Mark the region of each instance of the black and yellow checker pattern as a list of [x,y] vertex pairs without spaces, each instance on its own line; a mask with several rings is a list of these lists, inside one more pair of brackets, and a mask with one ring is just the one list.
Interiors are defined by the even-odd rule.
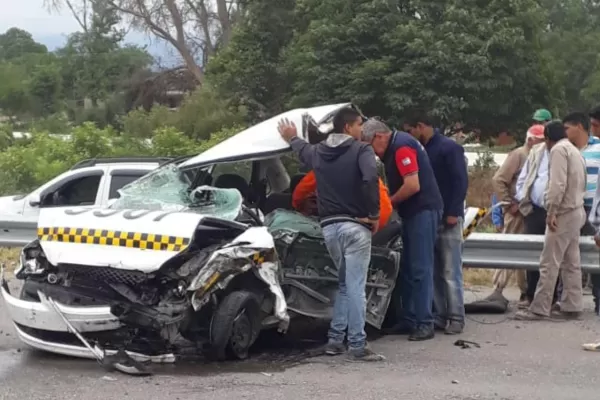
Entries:
[[72,228],[66,227],[40,227],[38,230],[38,238],[42,241],[52,241],[70,243],[92,244],[108,246],[114,246],[130,248],[135,248],[147,250],[168,251],[174,251],[179,252],[188,247],[190,238],[165,235],[143,233],[95,229]]
[[258,265],[262,264],[265,260],[265,258],[266,254],[262,252],[257,252],[259,253],[255,253],[252,258],[254,263]]
[[491,209],[485,208],[480,208],[475,217],[471,223],[466,227],[463,230],[463,239],[466,239],[473,231],[477,226],[482,219],[491,211]]

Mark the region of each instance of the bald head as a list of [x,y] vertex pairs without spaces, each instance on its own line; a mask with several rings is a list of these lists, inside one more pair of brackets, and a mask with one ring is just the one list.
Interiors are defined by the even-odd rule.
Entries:
[[375,138],[376,134],[387,134],[391,133],[391,129],[384,123],[378,120],[373,119],[369,119],[363,124],[362,131],[362,141],[369,143],[372,143],[374,138]]

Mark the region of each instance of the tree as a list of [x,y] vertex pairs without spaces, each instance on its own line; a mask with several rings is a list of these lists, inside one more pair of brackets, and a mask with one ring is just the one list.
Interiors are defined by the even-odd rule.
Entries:
[[120,46],[125,34],[123,30],[116,27],[120,22],[120,18],[117,12],[113,9],[100,2],[94,2],[79,20],[84,30],[70,35],[66,46],[57,52],[63,61],[63,80],[66,84],[65,91],[71,99],[82,100],[89,97],[95,106],[99,100],[105,100],[119,89],[127,79],[138,71],[147,68],[152,60],[150,56],[145,50],[132,46],[124,47]]
[[12,117],[26,114],[30,106],[30,101],[28,89],[26,83],[26,75],[19,67],[9,63],[0,63],[0,95],[0,108],[5,116]]
[[65,6],[69,8],[74,14],[78,14],[99,3],[116,11],[119,15],[132,23],[136,28],[150,33],[171,45],[180,55],[189,71],[193,74],[199,83],[203,82],[204,74],[203,67],[207,60],[216,53],[218,49],[227,45],[229,41],[233,25],[239,18],[243,10],[239,0],[46,0],[48,4],[55,8]]
[[543,0],[542,3],[548,14],[548,22],[542,41],[548,62],[549,68],[556,77],[562,97],[559,109],[564,113],[576,109],[585,110],[600,101],[597,82],[600,48],[600,3],[593,0]]
[[4,34],[0,34],[0,60],[7,61],[13,60],[26,54],[39,53],[47,53],[47,47],[34,41],[30,33],[18,28],[9,28]]
[[495,0],[485,2],[477,0],[419,1],[398,4],[390,1],[298,0],[298,14],[303,16],[296,38],[288,51],[287,64],[295,85],[289,106],[306,106],[317,103],[354,100],[368,114],[382,116],[398,123],[403,114],[415,107],[426,108],[443,122],[465,121],[491,132],[518,126],[529,119],[531,111],[538,106],[552,104],[551,82],[545,71],[539,40],[544,24],[543,12],[535,0],[515,0],[510,2]]
[[55,113],[59,111],[61,107],[62,93],[62,79],[58,64],[50,64],[48,65],[40,65],[35,68],[28,82],[29,92],[32,98],[33,105],[36,110],[36,115],[47,116]]
[[247,109],[249,122],[254,123],[258,122],[283,111],[285,97],[290,87],[286,71],[282,64],[282,53],[293,37],[293,31],[290,27],[294,17],[296,0],[282,0],[275,2],[267,0],[256,0],[249,3],[246,9],[246,17],[239,22],[233,32],[229,46],[210,60],[207,71],[208,79],[225,98],[229,98]]

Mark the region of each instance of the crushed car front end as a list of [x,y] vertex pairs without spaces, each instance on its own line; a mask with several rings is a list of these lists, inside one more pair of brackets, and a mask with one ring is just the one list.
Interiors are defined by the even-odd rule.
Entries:
[[[100,348],[108,355],[124,351],[132,358],[142,361],[171,362],[179,355],[211,354],[220,359],[230,355],[242,358],[264,324],[286,329],[289,321],[284,297],[279,282],[279,263],[272,237],[265,227],[255,226],[219,216],[209,216],[196,212],[134,210],[118,209],[100,210],[50,210],[41,214],[37,238],[22,250],[20,264],[14,275],[22,285],[19,294],[11,293],[7,281],[2,277],[2,295],[21,341],[35,348],[69,356],[97,358],[87,344]],[[253,332],[243,343],[231,339],[241,319],[247,324],[239,329]],[[222,193],[231,189],[204,188],[204,191]],[[241,210],[241,200],[235,197],[237,213]]]

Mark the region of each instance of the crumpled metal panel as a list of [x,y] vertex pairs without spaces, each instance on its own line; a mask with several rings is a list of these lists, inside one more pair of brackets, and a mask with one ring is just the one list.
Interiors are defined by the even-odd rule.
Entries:
[[[266,227],[251,227],[227,245],[213,252],[206,264],[192,281],[186,290],[193,292],[192,299],[192,305],[196,311],[206,304],[213,288],[225,288],[232,278],[254,268],[255,275],[267,285],[275,300],[274,305],[274,316],[280,321],[279,330],[286,330],[289,324],[289,318],[286,301],[279,282],[280,263],[275,253],[275,247],[273,239]],[[265,259],[265,254],[272,254],[269,260]],[[218,280],[223,275],[228,275],[226,279]]]

